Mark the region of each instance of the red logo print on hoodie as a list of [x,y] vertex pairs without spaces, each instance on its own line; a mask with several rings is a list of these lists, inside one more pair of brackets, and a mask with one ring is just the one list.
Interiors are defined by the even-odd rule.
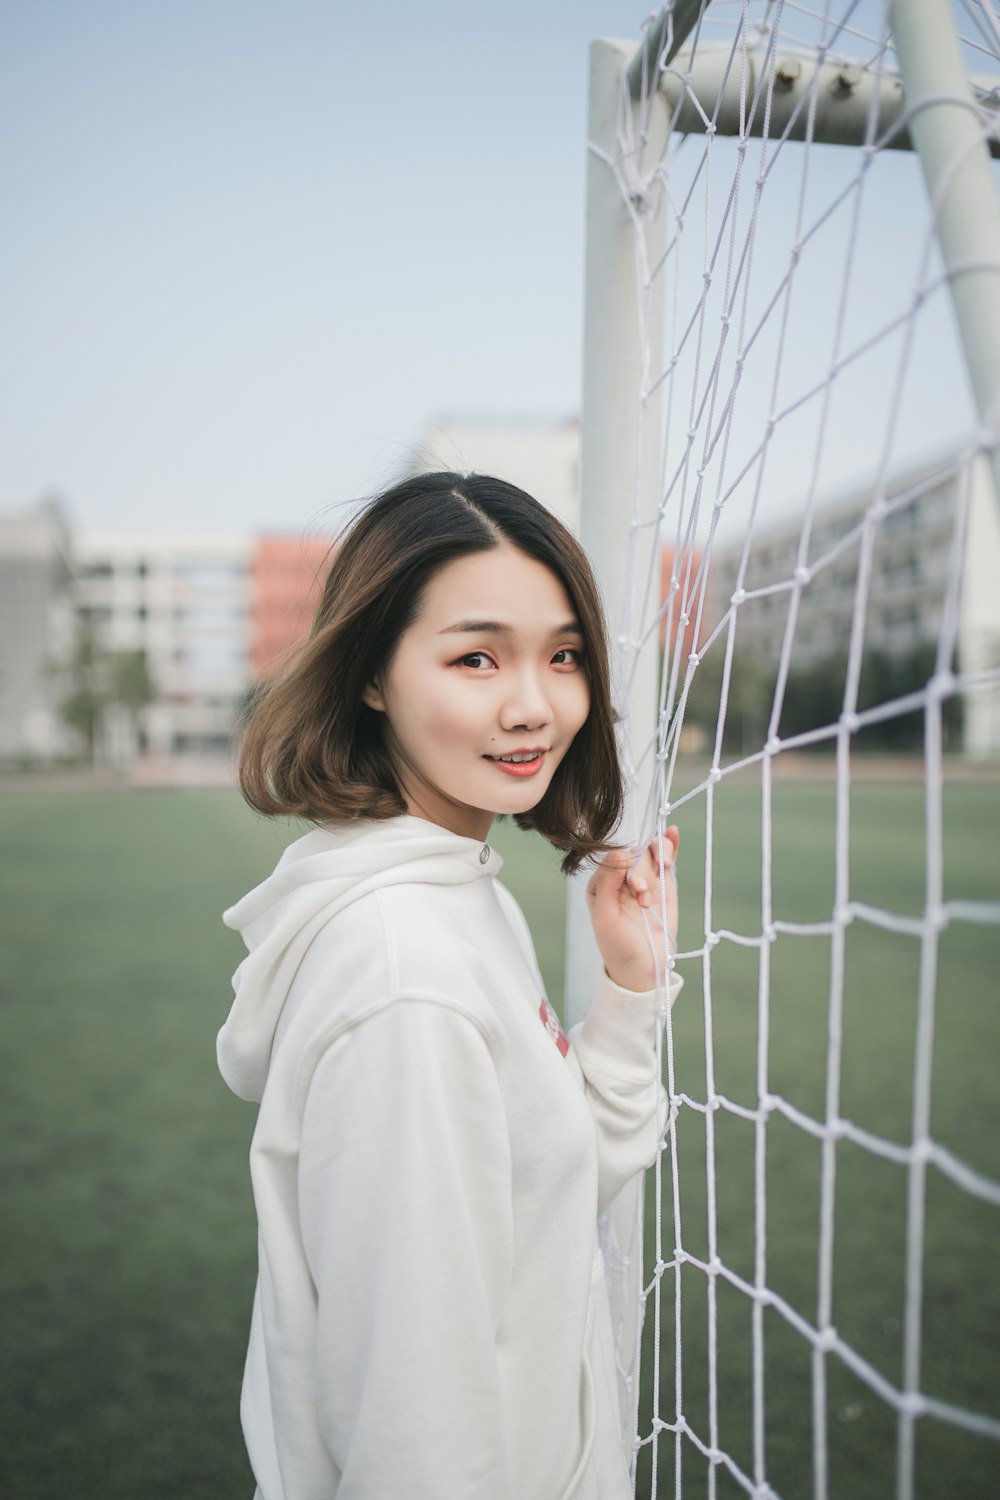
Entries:
[[555,1043],[560,1053],[565,1057],[569,1049],[568,1039],[562,1030],[557,1017],[546,998],[543,995],[539,1008],[540,1019]]

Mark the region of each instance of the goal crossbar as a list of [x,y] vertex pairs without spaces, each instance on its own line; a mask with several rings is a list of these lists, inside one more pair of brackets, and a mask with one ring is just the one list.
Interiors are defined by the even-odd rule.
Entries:
[[[671,130],[681,134],[712,134],[745,138],[768,137],[833,145],[862,146],[870,139],[880,149],[915,149],[907,123],[907,101],[899,74],[886,68],[880,75],[847,61],[817,62],[790,50],[773,57],[764,47],[745,52],[745,69],[734,69],[731,47],[714,43],[678,52],[670,62],[660,63],[657,87],[669,110]],[[983,121],[982,130],[991,154],[1000,158],[1000,115],[995,104],[998,79],[978,75],[968,80]],[[747,109],[747,99],[770,96],[770,111]]]

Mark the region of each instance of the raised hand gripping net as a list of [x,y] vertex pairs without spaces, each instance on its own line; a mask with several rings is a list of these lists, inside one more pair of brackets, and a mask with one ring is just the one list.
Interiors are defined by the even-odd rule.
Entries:
[[[632,705],[627,745],[634,841],[648,842],[677,820],[684,915],[676,960],[688,984],[662,1039],[669,1108],[647,1205],[645,1252],[620,1229],[610,1249],[615,1274],[643,1267],[641,1377],[629,1318],[621,1320],[620,1368],[635,1423],[636,1494],[852,1497],[995,1494],[1000,1465],[1000,1192],[996,994],[1000,917],[996,761],[1000,754],[1000,527],[995,486],[998,411],[977,411],[951,298],[955,283],[1000,279],[1000,257],[944,261],[938,237],[949,172],[931,202],[910,136],[921,113],[903,93],[890,6],[878,3],[717,0],[701,6],[679,3],[645,23],[646,51],[621,82],[614,145],[590,142],[617,182],[636,257],[638,362],[610,377],[634,383],[636,448],[622,468],[634,474],[623,608],[618,621],[618,680]],[[951,95],[989,143],[1000,86],[1000,21],[986,0],[958,0],[951,11],[973,96]],[[637,714],[634,688],[644,659],[661,647],[655,719]],[[651,507],[641,476],[656,474]]]

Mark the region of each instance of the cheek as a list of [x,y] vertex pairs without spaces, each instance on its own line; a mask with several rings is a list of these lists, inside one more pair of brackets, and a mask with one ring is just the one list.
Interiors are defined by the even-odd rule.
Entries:
[[455,747],[457,742],[473,734],[482,735],[482,708],[468,691],[461,691],[462,685],[446,673],[427,682],[425,692],[417,709],[414,721],[422,737],[435,742],[445,749]]
[[581,673],[575,676],[573,680],[574,691],[571,697],[568,707],[568,716],[573,726],[574,733],[580,729],[586,721],[590,711],[590,693],[589,684],[585,676]]

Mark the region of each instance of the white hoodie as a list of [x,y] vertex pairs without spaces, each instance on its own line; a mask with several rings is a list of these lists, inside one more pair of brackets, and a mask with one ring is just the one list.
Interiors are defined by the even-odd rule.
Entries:
[[249,1159],[259,1227],[259,1270],[240,1412],[260,1500],[624,1500],[631,1491],[622,1439],[608,1302],[596,1232],[597,1214],[656,1153],[658,995],[622,990],[606,977],[586,1020],[565,1038],[547,1002],[524,916],[497,876],[503,860],[492,848],[410,815],[317,828],[289,846],[272,875],[224,915],[226,924],[242,933],[249,952],[234,976],[235,1002],[218,1040],[219,1067],[233,1092],[260,1105]]

